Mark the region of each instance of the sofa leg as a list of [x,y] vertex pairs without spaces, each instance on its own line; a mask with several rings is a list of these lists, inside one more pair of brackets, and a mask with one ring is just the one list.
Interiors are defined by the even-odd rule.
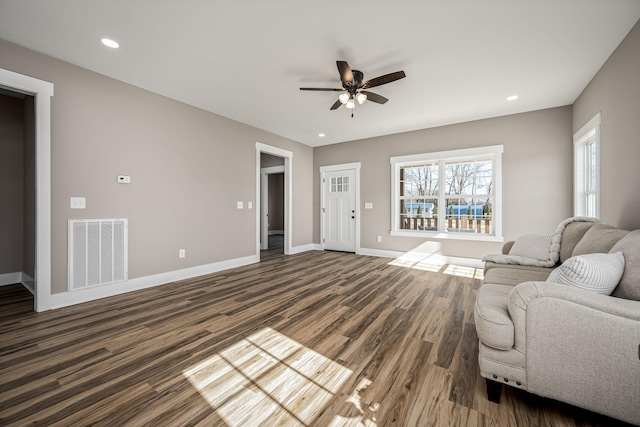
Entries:
[[492,380],[485,378],[488,398],[489,401],[499,404],[501,395],[502,388],[502,384]]

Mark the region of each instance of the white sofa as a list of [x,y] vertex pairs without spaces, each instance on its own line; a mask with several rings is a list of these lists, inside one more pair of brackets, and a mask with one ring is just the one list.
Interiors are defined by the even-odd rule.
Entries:
[[[486,263],[484,282],[478,293],[475,309],[475,322],[479,340],[479,362],[481,374],[486,380],[489,399],[499,402],[502,383],[539,395],[562,401],[630,423],[640,424],[640,230],[630,232],[595,223],[575,222],[567,225],[561,239],[558,264],[550,267],[539,267],[515,264]],[[573,256],[591,253],[611,253],[622,252],[624,256],[624,271],[618,285],[610,297],[575,287],[545,281],[553,270]],[[509,254],[513,241],[504,246],[503,253]]]

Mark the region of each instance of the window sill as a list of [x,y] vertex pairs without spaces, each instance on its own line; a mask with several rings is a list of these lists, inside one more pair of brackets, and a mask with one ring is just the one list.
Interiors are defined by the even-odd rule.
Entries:
[[394,230],[390,232],[390,236],[413,237],[418,237],[431,239],[450,240],[482,241],[491,242],[504,242],[504,238],[502,236],[484,235],[469,233],[453,233],[441,232],[409,231]]

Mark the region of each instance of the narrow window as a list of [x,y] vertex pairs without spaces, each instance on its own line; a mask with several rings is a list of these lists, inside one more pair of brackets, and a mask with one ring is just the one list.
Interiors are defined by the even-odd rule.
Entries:
[[599,112],[573,136],[574,145],[574,215],[600,218],[600,134],[601,116]]

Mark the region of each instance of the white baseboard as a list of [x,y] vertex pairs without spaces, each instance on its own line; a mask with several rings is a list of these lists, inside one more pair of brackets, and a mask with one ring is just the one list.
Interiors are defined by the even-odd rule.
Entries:
[[54,309],[91,301],[125,293],[157,286],[194,277],[213,273],[229,269],[243,266],[259,262],[259,256],[253,255],[246,257],[223,261],[154,275],[136,278],[103,286],[99,286],[65,293],[52,294],[50,308]]
[[268,233],[268,235],[283,235],[285,234],[284,230],[269,230]]
[[394,258],[398,258],[406,254],[404,252],[396,251],[384,250],[365,248],[361,248],[358,252],[359,255],[371,256],[375,257]]
[[315,250],[315,245],[313,244],[308,244],[306,245],[299,246],[293,247],[291,247],[289,255],[293,255],[296,254],[313,250]]
[[34,280],[30,276],[25,273],[21,272],[10,273],[0,274],[0,286],[3,286],[15,284],[21,284],[28,290],[35,295]]
[[459,266],[463,266],[477,268],[484,268],[484,263],[481,259],[448,256],[439,254],[426,254],[422,253],[418,254],[413,254],[410,252],[406,252],[382,250],[366,248],[361,248],[359,252],[360,255],[391,258],[406,258],[417,262],[427,259],[432,262],[444,264],[451,264]]
[[0,274],[0,286],[10,285],[15,284],[21,283],[22,277],[22,273],[20,272],[15,272],[11,273],[8,273]]
[[32,278],[27,274],[23,272],[21,274],[21,282],[24,287],[28,290],[35,296],[35,286],[34,279]]

